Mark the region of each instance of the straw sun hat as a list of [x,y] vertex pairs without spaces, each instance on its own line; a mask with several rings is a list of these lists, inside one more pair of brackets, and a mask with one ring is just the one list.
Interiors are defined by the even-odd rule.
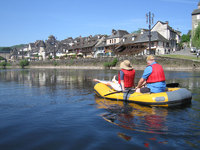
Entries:
[[155,57],[151,55],[149,55],[146,59],[146,61],[155,60]]
[[123,69],[128,70],[132,70],[133,69],[131,65],[129,60],[125,60],[120,64],[120,68]]

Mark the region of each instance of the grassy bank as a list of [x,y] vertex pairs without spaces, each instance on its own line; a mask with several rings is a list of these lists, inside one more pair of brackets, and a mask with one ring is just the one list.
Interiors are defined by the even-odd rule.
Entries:
[[172,54],[168,55],[162,55],[159,57],[163,57],[174,58],[183,59],[196,61],[200,61],[200,58],[196,59],[198,58],[194,56],[180,55],[175,55]]

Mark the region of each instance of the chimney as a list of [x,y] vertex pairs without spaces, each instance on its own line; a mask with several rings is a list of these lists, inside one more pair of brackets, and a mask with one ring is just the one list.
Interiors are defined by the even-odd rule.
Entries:
[[169,25],[169,21],[166,21],[166,24]]

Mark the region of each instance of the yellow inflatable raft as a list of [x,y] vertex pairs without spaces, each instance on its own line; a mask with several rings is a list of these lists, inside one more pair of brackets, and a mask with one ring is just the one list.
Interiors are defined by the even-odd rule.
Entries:
[[94,87],[95,93],[100,97],[101,97],[112,100],[119,100],[123,101],[132,102],[139,104],[153,106],[165,107],[169,107],[183,105],[191,103],[192,96],[191,92],[184,88],[168,88],[168,91],[160,93],[148,93],[144,94],[135,92],[133,91],[121,92],[117,92],[106,85],[101,83],[97,83]]

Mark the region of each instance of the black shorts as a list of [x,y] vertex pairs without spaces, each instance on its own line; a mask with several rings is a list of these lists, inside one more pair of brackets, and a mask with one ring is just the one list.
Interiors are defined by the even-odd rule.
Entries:
[[150,89],[146,87],[144,87],[140,89],[140,92],[143,93],[150,93]]

